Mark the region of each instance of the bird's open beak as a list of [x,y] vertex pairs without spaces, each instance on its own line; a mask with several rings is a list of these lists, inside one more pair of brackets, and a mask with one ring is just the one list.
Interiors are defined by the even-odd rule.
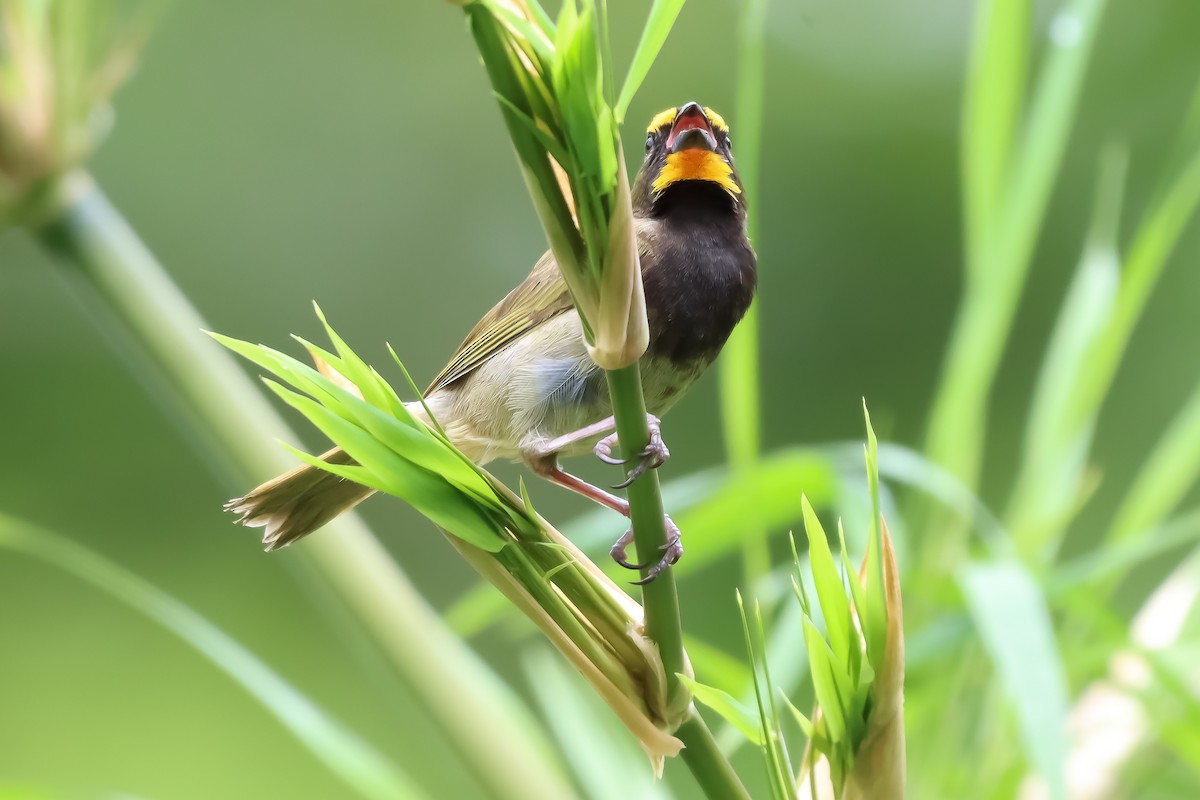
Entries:
[[675,153],[690,149],[702,149],[711,152],[716,152],[716,138],[710,121],[701,106],[695,102],[690,102],[679,109],[667,139],[666,145],[669,153]]

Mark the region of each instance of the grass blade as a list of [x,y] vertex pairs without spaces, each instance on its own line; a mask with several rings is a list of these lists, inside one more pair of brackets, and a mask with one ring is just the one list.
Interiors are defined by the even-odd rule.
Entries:
[[556,740],[584,795],[595,800],[607,800],[618,797],[633,800],[666,800],[666,795],[651,773],[644,755],[634,744],[624,727],[558,655],[543,647],[532,648],[522,659],[529,685]]
[[614,109],[614,113],[617,123],[621,123],[630,103],[650,69],[684,4],[684,0],[655,0],[650,10],[648,18]]
[[1089,355],[1110,323],[1120,280],[1120,259],[1117,240],[1128,152],[1110,147],[1101,159],[1090,229],[1077,270],[1065,298],[1043,360],[1031,402],[1020,470],[1009,516],[1011,534],[1029,551],[1043,543],[1078,501],[1098,407],[1078,408],[1071,402],[1078,386],[1084,382],[1090,365]]
[[190,608],[148,583],[78,544],[52,533],[0,516],[0,547],[8,547],[44,561],[70,573],[135,609],[176,635],[242,687],[269,712],[317,759],[363,797],[384,800],[427,797],[404,771],[375,748],[342,725],[270,669],[266,664]]
[[696,700],[711,709],[728,722],[748,740],[761,747],[764,743],[761,721],[756,713],[730,694],[718,688],[701,683],[680,673],[679,680],[690,689]]
[[[962,168],[967,248],[981,247],[986,238],[986,226],[997,219],[1028,74],[1031,0],[986,0],[977,6],[974,34],[962,120]],[[966,262],[973,269],[981,259],[970,256]]]
[[1162,435],[1142,467],[1114,516],[1107,540],[1114,543],[1129,542],[1138,534],[1157,525],[1177,506],[1200,475],[1200,386],[1196,386],[1187,402]]
[[993,662],[1009,700],[1015,708],[1028,759],[1047,783],[1053,798],[1065,798],[1065,763],[1067,748],[1065,727],[1068,704],[1067,683],[1045,598],[1028,571],[1016,561],[975,562],[960,573],[959,582],[978,633]]

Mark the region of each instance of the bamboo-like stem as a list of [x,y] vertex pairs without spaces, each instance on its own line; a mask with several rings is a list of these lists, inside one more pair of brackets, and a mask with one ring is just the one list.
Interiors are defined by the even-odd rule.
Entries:
[[[203,320],[123,218],[86,174],[76,173],[57,185],[58,209],[35,232],[43,243],[61,258],[65,272],[104,316],[111,317],[136,352],[126,354],[143,363],[169,411],[184,418],[192,438],[204,442],[229,468],[218,476],[243,488],[295,465],[270,439],[296,440],[254,384],[223,350],[203,336]],[[346,514],[301,547],[371,633],[479,782],[495,797],[554,799],[575,796],[528,713],[498,678],[448,630],[381,545],[357,518]]]
[[709,800],[749,800],[750,796],[725,756],[720,750],[714,737],[696,709],[692,707],[686,720],[676,732],[677,737],[686,745],[681,755]]
[[[761,421],[758,305],[754,302],[726,345],[719,370],[719,389],[725,447],[733,471],[748,470],[759,459],[761,448]],[[757,236],[756,203],[761,161],[761,134],[764,97],[764,71],[765,25],[768,0],[749,0],[743,3],[738,29],[737,100],[734,118],[738,127],[738,168],[747,208],[747,234],[752,244]],[[748,530],[743,537],[743,572],[747,591],[771,570],[769,540]]]
[[[667,677],[668,697],[674,697],[679,688],[677,673],[686,672],[678,598],[673,570],[669,567],[642,588],[646,635],[657,644]],[[624,454],[640,453],[649,443],[650,435],[639,367],[634,365],[606,372],[619,441]],[[638,557],[641,561],[654,565],[662,554],[666,539],[663,504],[657,470],[649,470],[628,488],[630,515]]]

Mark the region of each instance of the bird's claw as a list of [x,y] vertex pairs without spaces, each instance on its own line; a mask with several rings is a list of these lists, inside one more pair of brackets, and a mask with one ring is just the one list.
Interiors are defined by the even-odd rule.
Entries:
[[645,585],[654,580],[662,571],[678,562],[684,552],[681,542],[681,533],[670,517],[664,515],[664,521],[667,537],[666,543],[659,548],[663,554],[657,562],[649,561],[639,564],[630,563],[627,559],[627,549],[633,540],[633,528],[629,529],[619,538],[610,551],[612,558],[621,566],[627,569],[638,571],[649,568],[649,572],[641,580],[633,581],[633,585]]
[[[650,435],[649,442],[637,457],[637,463],[627,474],[625,480],[613,486],[617,490],[626,488],[649,470],[658,468],[669,459],[670,453],[662,438],[659,421],[653,415],[648,415],[648,424]],[[606,463],[613,465],[624,465],[633,460],[629,458],[621,459],[613,456],[612,451],[619,443],[617,435],[613,433],[596,444],[594,451],[597,458]]]

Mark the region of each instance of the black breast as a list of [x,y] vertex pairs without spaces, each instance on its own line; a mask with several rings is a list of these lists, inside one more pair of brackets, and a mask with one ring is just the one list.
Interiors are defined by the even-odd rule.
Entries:
[[681,198],[655,218],[642,221],[642,265],[650,334],[649,354],[679,363],[713,361],[749,307],[756,287],[756,257],[746,238],[742,216],[732,213],[728,197],[719,197],[710,202],[683,202],[690,198]]

